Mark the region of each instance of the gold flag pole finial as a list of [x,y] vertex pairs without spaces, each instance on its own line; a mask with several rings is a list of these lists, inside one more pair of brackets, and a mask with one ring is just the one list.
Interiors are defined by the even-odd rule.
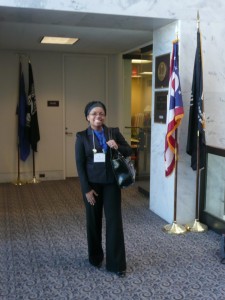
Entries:
[[176,40],[178,41],[179,40],[178,31],[178,25],[176,25],[175,30]]

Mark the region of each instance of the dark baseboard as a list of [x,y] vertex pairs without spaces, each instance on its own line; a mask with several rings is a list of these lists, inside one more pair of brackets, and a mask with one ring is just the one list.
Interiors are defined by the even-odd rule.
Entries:
[[149,191],[148,191],[145,189],[139,186],[138,187],[138,191],[148,198],[149,198]]

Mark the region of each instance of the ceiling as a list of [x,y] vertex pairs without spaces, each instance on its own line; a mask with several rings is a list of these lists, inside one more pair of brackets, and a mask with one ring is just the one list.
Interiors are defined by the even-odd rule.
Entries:
[[[59,11],[21,8],[1,7],[0,12],[0,50],[8,50],[21,52],[38,51],[51,51],[77,53],[110,54],[126,53],[131,52],[138,48],[150,44],[153,38],[153,31],[174,21],[171,19],[162,19],[141,17],[125,16],[105,14],[97,14],[77,12]],[[79,41],[74,45],[70,46],[56,45],[44,45],[40,44],[40,40],[43,35],[73,37],[78,37]]]

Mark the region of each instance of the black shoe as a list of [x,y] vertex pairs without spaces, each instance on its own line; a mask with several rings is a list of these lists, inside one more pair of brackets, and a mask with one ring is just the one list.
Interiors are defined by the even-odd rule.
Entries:
[[96,265],[96,268],[100,269],[102,265],[102,262],[100,262],[100,263]]
[[97,268],[100,269],[102,265],[102,262],[99,263],[95,264],[97,263],[92,263],[90,264]]
[[116,273],[118,277],[122,278],[126,276],[126,271],[120,271]]

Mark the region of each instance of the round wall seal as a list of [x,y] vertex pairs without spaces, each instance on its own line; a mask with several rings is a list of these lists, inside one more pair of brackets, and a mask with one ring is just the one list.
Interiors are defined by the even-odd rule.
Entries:
[[165,62],[162,61],[162,63],[161,61],[158,67],[157,73],[158,77],[159,80],[162,81],[165,79],[167,71],[167,67],[165,63]]

